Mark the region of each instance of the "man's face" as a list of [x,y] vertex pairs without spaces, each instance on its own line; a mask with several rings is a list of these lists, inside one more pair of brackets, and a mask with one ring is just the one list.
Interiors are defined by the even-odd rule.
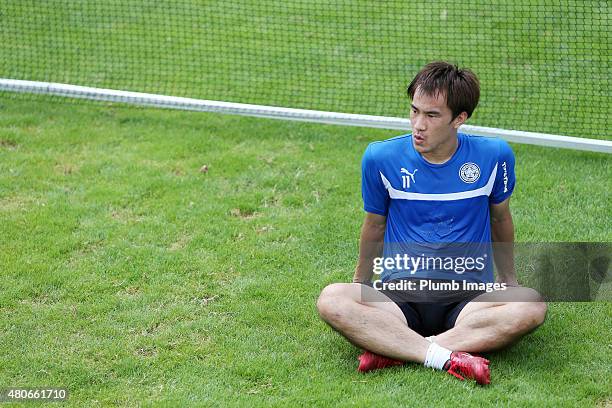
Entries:
[[[416,150],[421,154],[436,153],[447,148],[455,143],[458,124],[457,120],[453,120],[452,112],[446,103],[446,99],[444,94],[438,94],[434,96],[423,94],[418,88],[415,93],[412,101],[410,118],[413,132],[413,144]],[[459,114],[458,119],[463,116]]]

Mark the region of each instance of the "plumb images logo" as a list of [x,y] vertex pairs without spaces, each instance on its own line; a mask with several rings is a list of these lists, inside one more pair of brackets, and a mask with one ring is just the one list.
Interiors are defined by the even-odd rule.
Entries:
[[506,290],[508,286],[506,283],[480,282],[471,282],[464,280],[442,281],[430,279],[418,279],[414,280],[402,280],[387,282],[377,280],[372,282],[372,287],[377,290],[381,291],[423,291],[434,292],[439,291],[443,292],[448,291],[483,291],[488,293],[493,291]]

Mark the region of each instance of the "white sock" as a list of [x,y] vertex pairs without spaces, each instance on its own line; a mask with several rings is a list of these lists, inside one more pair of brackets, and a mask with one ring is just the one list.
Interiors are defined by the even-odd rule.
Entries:
[[436,343],[432,342],[429,346],[427,351],[426,358],[424,363],[425,367],[430,367],[436,369],[442,370],[445,364],[450,358],[452,351],[440,346]]

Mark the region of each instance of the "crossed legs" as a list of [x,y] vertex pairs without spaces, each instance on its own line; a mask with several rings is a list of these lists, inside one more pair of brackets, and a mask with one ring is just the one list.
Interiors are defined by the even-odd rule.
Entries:
[[[335,283],[324,288],[316,304],[321,318],[355,345],[378,354],[398,360],[424,363],[430,342],[410,328],[400,308],[386,296],[375,289],[364,285],[352,283]],[[546,308],[536,292],[528,288],[508,288],[502,299],[489,294],[485,294],[466,305],[457,318],[455,327],[435,337],[435,342],[442,346],[451,350],[473,352],[484,352],[502,348],[538,327],[545,320]]]
[[[328,286],[323,290],[317,302],[317,307],[321,318],[355,345],[364,349],[398,360],[420,362],[424,362],[429,342],[410,328],[400,308],[385,295],[370,287],[364,285],[352,283],[336,283]],[[371,301],[363,301],[364,298]]]

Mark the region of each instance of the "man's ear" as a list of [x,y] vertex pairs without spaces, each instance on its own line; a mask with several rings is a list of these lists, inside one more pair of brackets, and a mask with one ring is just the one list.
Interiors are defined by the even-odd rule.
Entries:
[[467,112],[463,111],[465,112],[462,112],[453,119],[451,123],[454,128],[457,129],[466,121],[468,117]]

